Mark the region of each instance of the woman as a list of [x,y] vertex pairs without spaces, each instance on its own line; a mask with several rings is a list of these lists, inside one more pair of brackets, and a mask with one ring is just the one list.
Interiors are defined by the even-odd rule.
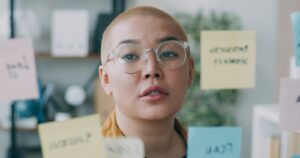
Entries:
[[145,145],[146,158],[177,158],[185,157],[186,153],[186,143],[187,139],[186,132],[174,115],[181,109],[188,88],[192,83],[194,71],[193,62],[190,56],[189,47],[187,43],[187,38],[182,28],[175,19],[166,13],[158,9],[151,7],[138,7],[126,11],[115,18],[105,31],[103,35],[101,51],[101,60],[103,64],[99,68],[99,75],[101,79],[101,83],[106,93],[113,96],[115,103],[115,110],[104,123],[102,132],[104,137],[134,136],[142,139]]

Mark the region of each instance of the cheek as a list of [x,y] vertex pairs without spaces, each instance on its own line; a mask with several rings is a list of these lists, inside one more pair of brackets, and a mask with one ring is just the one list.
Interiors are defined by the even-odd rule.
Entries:
[[[111,79],[112,91],[115,102],[119,105],[126,105],[130,104],[135,97],[137,93],[137,79],[132,76],[132,75],[130,76],[127,74],[118,73],[118,75],[114,75]],[[128,95],[129,94],[131,95]]]
[[173,91],[174,91],[176,95],[175,98],[177,98],[181,100],[184,100],[185,97],[187,92],[188,86],[186,83],[187,83],[187,79],[185,78],[177,78],[174,84],[175,86]]
[[171,76],[172,84],[173,85],[179,89],[182,89],[183,91],[187,89],[188,88],[189,78],[189,73],[188,69],[179,69],[179,71],[177,71],[170,75]]
[[182,70],[184,71],[179,71],[175,73],[170,74],[169,77],[169,85],[172,89],[170,90],[173,92],[174,96],[173,96],[176,101],[179,102],[183,102],[185,96],[187,92],[189,79],[188,71],[186,71]]

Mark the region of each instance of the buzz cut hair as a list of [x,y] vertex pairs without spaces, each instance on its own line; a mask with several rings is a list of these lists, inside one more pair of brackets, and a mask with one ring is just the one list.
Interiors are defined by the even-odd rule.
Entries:
[[102,37],[101,46],[101,63],[103,64],[107,61],[105,61],[110,50],[111,49],[107,48],[107,42],[109,37],[110,39],[110,35],[111,31],[114,27],[116,25],[122,21],[123,21],[135,16],[151,16],[168,20],[173,23],[178,30],[181,35],[182,35],[184,39],[183,40],[187,41],[187,37],[185,32],[182,26],[178,23],[176,19],[167,13],[157,8],[149,6],[138,6],[125,11],[118,15],[108,26],[103,33]]

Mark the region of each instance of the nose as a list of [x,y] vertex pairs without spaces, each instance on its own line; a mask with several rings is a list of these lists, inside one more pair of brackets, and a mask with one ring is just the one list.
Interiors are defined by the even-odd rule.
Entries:
[[146,63],[143,71],[143,78],[146,79],[161,79],[165,76],[163,76],[163,72],[156,58],[155,52],[151,51],[149,51],[146,53],[147,57]]

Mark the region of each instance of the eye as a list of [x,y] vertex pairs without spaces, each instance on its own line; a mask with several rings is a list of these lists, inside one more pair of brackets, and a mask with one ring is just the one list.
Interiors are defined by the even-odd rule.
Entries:
[[159,58],[163,60],[170,60],[175,59],[179,56],[177,52],[170,50],[168,51],[164,51],[159,54]]
[[133,62],[139,60],[140,57],[138,55],[131,53],[129,53],[124,55],[120,58],[124,61],[127,62]]

